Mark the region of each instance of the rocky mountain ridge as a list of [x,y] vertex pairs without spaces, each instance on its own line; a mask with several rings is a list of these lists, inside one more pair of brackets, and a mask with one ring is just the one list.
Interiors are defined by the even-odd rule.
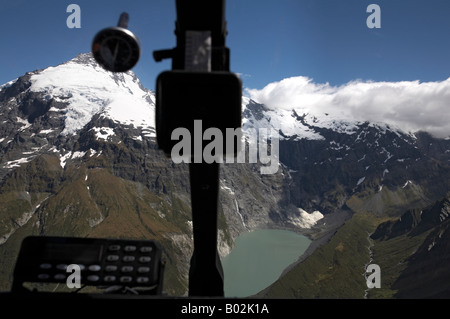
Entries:
[[[56,67],[31,72],[0,87],[0,253],[2,257],[1,276],[2,288],[7,289],[14,261],[22,238],[29,234],[153,238],[162,241],[168,261],[166,284],[168,294],[185,294],[187,273],[192,247],[192,240],[188,168],[186,164],[175,164],[158,149],[155,139],[154,120],[154,93],[142,87],[134,73],[114,74],[102,70],[88,54],[82,54]],[[262,228],[282,228],[304,233],[313,239],[328,238],[351,214],[361,212],[397,218],[406,210],[422,208],[441,198],[449,189],[450,141],[433,137],[425,132],[413,133],[405,132],[382,123],[355,122],[333,118],[333,114],[309,114],[300,109],[286,110],[273,110],[244,97],[242,106],[244,135],[250,141],[255,128],[272,128],[279,133],[279,169],[275,174],[265,175],[260,173],[261,163],[226,163],[221,166],[219,218],[219,249],[222,256],[229,252],[236,237],[242,232]],[[311,224],[306,223],[313,211],[319,217]]]

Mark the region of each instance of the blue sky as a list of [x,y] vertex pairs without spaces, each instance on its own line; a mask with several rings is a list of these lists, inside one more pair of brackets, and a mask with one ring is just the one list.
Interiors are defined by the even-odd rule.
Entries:
[[[339,86],[355,80],[371,81],[442,81],[448,78],[450,73],[450,0],[237,0],[227,0],[226,15],[228,26],[227,46],[231,49],[231,70],[242,75],[244,87],[252,89],[261,89],[269,83],[296,76],[305,76],[317,83],[329,83],[334,86]],[[92,39],[99,30],[105,27],[115,25],[121,12],[125,11],[130,14],[130,28],[140,39],[142,46],[142,57],[133,70],[147,88],[154,89],[156,77],[160,72],[171,68],[170,62],[155,63],[152,57],[152,50],[171,48],[175,46],[174,23],[176,19],[175,0],[130,0],[126,1],[102,0],[72,0],[68,1],[54,0],[0,0],[0,25],[2,43],[0,51],[0,85],[29,71],[59,64],[68,60],[80,53],[89,52]],[[66,9],[71,2],[81,6],[81,29],[69,29],[66,25],[67,14]],[[371,14],[366,12],[367,6],[373,3],[381,7],[381,29],[368,29],[366,19]]]

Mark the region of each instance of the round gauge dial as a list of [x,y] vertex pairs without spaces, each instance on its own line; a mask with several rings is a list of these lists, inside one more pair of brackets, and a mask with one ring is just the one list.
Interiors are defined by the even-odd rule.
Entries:
[[119,27],[112,27],[100,31],[95,37],[92,44],[92,49],[93,55],[97,62],[104,68],[109,71],[116,72],[126,72],[135,66],[139,59],[140,55],[140,47],[138,39],[132,32],[127,29]]

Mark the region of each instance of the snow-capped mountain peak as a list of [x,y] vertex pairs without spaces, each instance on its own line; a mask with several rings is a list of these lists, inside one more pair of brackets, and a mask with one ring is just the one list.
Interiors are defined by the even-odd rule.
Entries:
[[65,109],[49,109],[52,111],[64,114],[65,120],[65,126],[61,134],[66,135],[73,134],[85,126],[95,114],[101,113],[101,116],[110,118],[122,124],[131,124],[135,126],[149,129],[154,135],[154,95],[143,87],[132,71],[126,73],[116,74],[105,70],[96,63],[91,54],[81,54],[71,60],[55,67],[51,67],[33,74],[30,79],[31,84],[30,91],[44,94],[44,99],[53,99],[58,102],[66,103]]
[[[60,134],[65,136],[75,134],[88,124],[95,115],[111,119],[117,123],[139,127],[144,130],[143,137],[155,137],[155,93],[144,88],[135,74],[131,71],[124,73],[113,73],[105,70],[99,66],[90,53],[79,55],[69,61],[57,66],[38,71],[27,73],[28,90],[39,95],[42,100],[56,102],[47,111],[50,116],[64,118],[64,126]],[[244,133],[251,134],[250,129],[273,129],[280,133],[280,139],[309,140],[325,140],[323,129],[350,135],[357,133],[359,128],[363,123],[350,119],[338,111],[323,113],[309,109],[295,108],[271,109],[244,96],[242,100],[243,128]],[[383,131],[391,130],[405,135],[400,129],[381,123],[372,123]],[[0,86],[0,93],[15,85],[17,79]]]
[[331,131],[348,135],[352,135],[358,133],[361,126],[366,125],[374,127],[381,132],[393,132],[397,135],[407,135],[415,139],[414,133],[404,131],[398,127],[385,123],[373,123],[360,121],[350,118],[337,110],[333,113],[325,113],[315,112],[309,109],[295,108],[290,109],[286,108],[275,109],[271,109],[247,97],[243,97],[242,103],[243,117],[243,131],[247,132],[251,129],[272,129],[280,133],[280,139],[299,140],[325,140],[326,138],[323,134],[324,131]]

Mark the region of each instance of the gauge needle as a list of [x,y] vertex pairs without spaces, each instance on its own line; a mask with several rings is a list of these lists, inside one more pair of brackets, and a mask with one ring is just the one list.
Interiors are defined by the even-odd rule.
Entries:
[[114,54],[113,59],[114,57],[114,62],[115,62],[117,57],[119,46],[119,41],[118,41],[115,47]]

